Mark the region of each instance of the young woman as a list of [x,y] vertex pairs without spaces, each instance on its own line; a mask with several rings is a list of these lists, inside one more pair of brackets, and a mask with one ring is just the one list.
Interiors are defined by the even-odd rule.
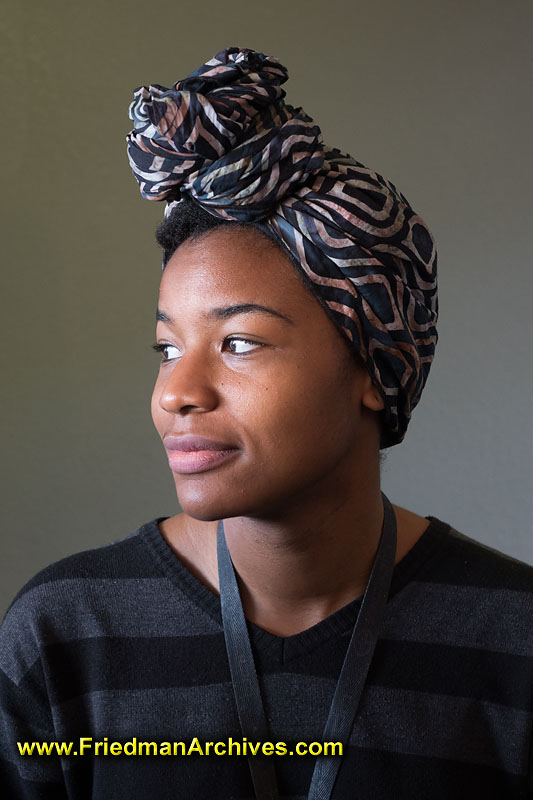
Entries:
[[[436,257],[430,232],[393,185],[349,157],[323,145],[318,127],[301,111],[283,103],[285,70],[276,60],[246,49],[228,48],[169,91],[158,86],[138,90],[131,111],[136,126],[129,137],[129,158],[144,197],[167,200],[167,216],[157,235],[165,256],[157,313],[156,345],[162,359],[152,401],[152,415],[173,472],[181,513],[149,522],[125,540],[65,559],[38,574],[17,596],[3,624],[0,652],[3,718],[1,759],[6,788],[12,797],[133,798],[505,798],[533,796],[530,749],[532,722],[532,569],[465,537],[444,522],[391,504],[380,488],[380,450],[401,441],[428,374],[436,341]],[[64,742],[62,754],[28,755],[31,742]]]

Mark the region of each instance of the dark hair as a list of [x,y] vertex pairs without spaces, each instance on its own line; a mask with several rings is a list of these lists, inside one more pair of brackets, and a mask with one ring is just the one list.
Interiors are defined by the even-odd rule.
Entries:
[[[347,347],[349,355],[360,367],[366,369],[366,365],[339,327],[329,308],[321,296],[317,295],[313,290],[312,285],[293,255],[268,227],[260,223],[233,221],[226,221],[209,213],[200,205],[189,197],[185,197],[182,201],[173,208],[171,212],[158,227],[156,231],[156,240],[163,249],[163,269],[180,245],[188,239],[197,239],[208,232],[218,228],[253,229],[273,243],[290,261],[305,288],[309,290],[320,303],[340,334]],[[380,412],[381,428],[381,437],[383,440],[383,412]],[[382,453],[379,461],[383,462],[384,457]]]
[[248,229],[253,228],[272,242],[288,256],[295,267],[293,256],[288,251],[284,249],[281,243],[267,227],[258,223],[224,220],[209,213],[204,208],[189,197],[185,197],[172,211],[158,227],[156,233],[156,238],[164,252],[163,265],[165,266],[179,246],[189,238],[196,239],[216,228]]

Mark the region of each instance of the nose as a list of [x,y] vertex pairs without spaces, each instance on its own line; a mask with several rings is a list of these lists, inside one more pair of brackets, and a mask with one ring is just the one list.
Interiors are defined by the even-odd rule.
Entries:
[[186,414],[192,412],[205,412],[214,409],[218,402],[218,394],[213,365],[206,356],[194,351],[190,351],[180,358],[173,366],[169,365],[161,369],[160,378],[162,384],[160,393],[159,404],[162,409],[170,413]]

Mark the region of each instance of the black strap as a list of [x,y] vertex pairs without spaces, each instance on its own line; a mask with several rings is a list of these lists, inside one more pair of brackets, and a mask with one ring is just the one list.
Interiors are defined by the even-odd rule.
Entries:
[[[232,562],[226,542],[222,520],[218,522],[217,539],[217,549],[221,607],[225,639],[233,687],[242,734],[253,741],[268,741],[270,737],[266,720],[247,627]],[[248,761],[257,800],[278,800],[277,784],[273,758],[265,756],[249,756]]]
[[[375,647],[384,610],[390,589],[396,550],[396,521],[394,511],[387,497],[382,493],[384,512],[383,526],[378,549],[341,670],[321,741],[343,742],[343,751],[347,746]],[[217,548],[220,594],[224,632],[235,698],[243,736],[253,741],[266,741],[270,738],[247,628],[234,570],[224,534],[223,521],[218,522]],[[307,800],[327,800],[331,798],[341,761],[340,757],[320,756],[316,760]],[[257,800],[279,800],[273,757],[249,756],[248,761]]]

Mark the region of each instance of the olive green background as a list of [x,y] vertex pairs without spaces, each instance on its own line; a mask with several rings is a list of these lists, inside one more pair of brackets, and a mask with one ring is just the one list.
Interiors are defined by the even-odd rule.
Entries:
[[2,48],[2,451],[1,608],[39,568],[64,555],[124,536],[149,519],[178,511],[173,482],[148,411],[158,357],[150,351],[161,256],[152,236],[164,206],[142,200],[127,163],[124,138],[130,126],[127,110],[134,87],[152,82],[169,86],[226,46],[250,47],[278,57],[288,68],[287,101],[301,106],[321,125],[325,141],[347,151],[394,182],[432,229],[440,252],[440,340],[429,381],[403,444],[388,451],[382,483],[391,500],[419,513],[436,515],[473,537],[529,562],[533,561],[532,420],[532,362],[531,151],[532,3],[526,2],[404,0],[332,2],[196,2],[13,0],[4,4],[1,18]]

